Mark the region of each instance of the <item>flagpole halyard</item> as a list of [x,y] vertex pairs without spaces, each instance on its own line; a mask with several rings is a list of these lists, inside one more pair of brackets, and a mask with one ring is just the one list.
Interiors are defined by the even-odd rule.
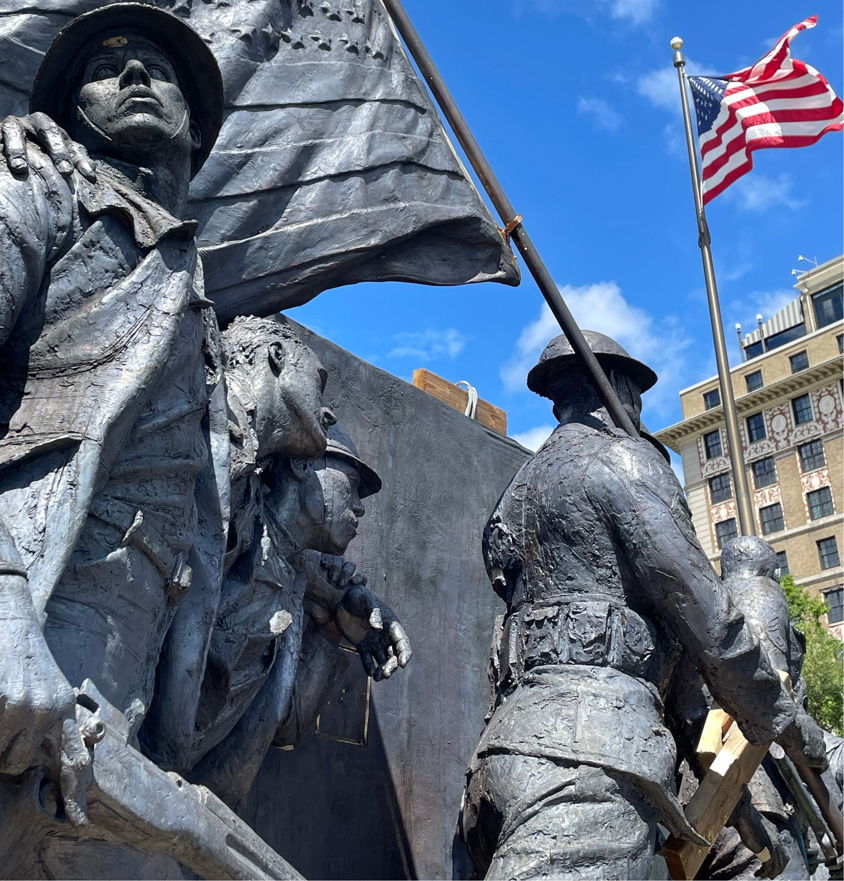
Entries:
[[382,0],[392,20],[479,178],[491,201],[501,218],[506,232],[516,245],[555,318],[575,351],[615,424],[637,439],[640,435],[604,371],[585,339],[548,270],[490,166],[404,8],[400,0]]
[[711,249],[711,239],[704,207],[701,181],[692,125],[686,84],[685,57],[682,51],[683,42],[678,36],[671,40],[671,46],[674,50],[674,65],[677,70],[680,89],[699,235],[699,246],[701,251],[724,415],[731,462],[740,535],[756,535],[754,509],[746,473],[734,393],[730,373],[729,362]]

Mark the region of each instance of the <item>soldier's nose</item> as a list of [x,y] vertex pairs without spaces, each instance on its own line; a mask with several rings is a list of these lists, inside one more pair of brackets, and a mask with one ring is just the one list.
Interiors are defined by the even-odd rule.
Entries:
[[142,62],[137,59],[132,59],[127,62],[119,81],[121,88],[139,84],[146,86],[150,85],[151,79],[147,71]]
[[337,420],[336,417],[329,408],[322,408],[322,416],[321,420],[323,429],[327,431],[328,428],[336,424]]

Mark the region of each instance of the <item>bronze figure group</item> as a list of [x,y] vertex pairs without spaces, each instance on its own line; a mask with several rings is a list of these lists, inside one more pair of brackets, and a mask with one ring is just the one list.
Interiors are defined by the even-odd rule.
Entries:
[[[116,779],[110,790],[96,765],[103,724],[119,732],[127,760],[206,800],[212,815],[239,834],[236,816],[271,746],[292,747],[310,730],[346,660],[340,644],[355,647],[367,676],[381,681],[409,663],[412,649],[404,626],[344,555],[381,480],[323,402],[326,370],[284,318],[236,317],[221,330],[206,288],[187,196],[223,125],[223,83],[212,51],[182,19],[146,3],[120,2],[77,17],[63,29],[44,57],[31,96],[31,114],[3,120],[0,171],[0,860],[2,877],[180,877],[189,850],[168,836],[168,816],[148,819]],[[678,750],[698,779],[693,746],[715,701],[754,743],[778,742],[795,763],[825,765],[825,738],[803,709],[801,637],[790,623],[768,544],[745,538],[726,546],[719,580],[696,538],[682,490],[658,441],[618,431],[564,336],[552,340],[528,378],[529,388],[552,401],[558,425],[544,447],[519,470],[489,519],[482,546],[492,587],[507,606],[494,634],[491,713],[468,769],[460,829],[479,878],[649,878],[662,827],[680,838],[707,844],[686,820],[677,789]],[[770,878],[803,859],[801,830],[778,787],[775,768],[762,767],[730,824]],[[635,426],[655,374],[608,337],[587,331],[588,340]],[[147,838],[125,838],[89,822],[88,798],[109,791],[116,814],[142,818]],[[346,41],[343,52],[383,53],[393,36],[381,19],[376,40]],[[37,781],[40,815],[22,794],[25,780]],[[280,25],[273,46],[294,45],[295,31]],[[514,272],[485,260],[472,273]],[[298,301],[310,292],[306,279],[296,279]],[[191,832],[213,849],[199,820]],[[262,865],[282,865],[267,847]]]

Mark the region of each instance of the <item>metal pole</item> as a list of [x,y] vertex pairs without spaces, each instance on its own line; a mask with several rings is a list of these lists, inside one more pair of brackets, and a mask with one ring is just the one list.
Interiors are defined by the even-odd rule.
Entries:
[[810,793],[817,803],[825,819],[833,833],[838,844],[838,852],[844,855],[844,821],[841,810],[819,772],[814,769],[798,765],[797,771]]
[[740,531],[741,535],[755,535],[756,531],[753,505],[750,494],[744,462],[737,414],[729,367],[729,363],[711,250],[711,240],[703,204],[699,168],[692,127],[688,96],[686,87],[685,58],[681,50],[683,42],[678,36],[670,42],[674,52],[674,64],[678,73],[688,151],[692,177],[694,198],[699,232],[699,245],[701,252],[709,305],[714,344],[731,461]]
[[[836,862],[838,852],[834,843],[833,834],[824,817],[820,815],[806,788],[798,777],[793,765],[779,745],[775,743],[770,746],[769,752],[797,805],[815,834],[822,851],[827,862]],[[832,800],[828,797],[827,801],[831,804]]]
[[385,7],[399,32],[502,220],[506,230],[515,242],[550,309],[596,387],[600,397],[615,424],[634,438],[640,435],[570,312],[555,283],[481,150],[406,12],[400,0],[383,0]]

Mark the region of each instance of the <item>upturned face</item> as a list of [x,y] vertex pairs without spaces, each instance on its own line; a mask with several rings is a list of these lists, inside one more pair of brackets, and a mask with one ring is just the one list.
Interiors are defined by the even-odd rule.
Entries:
[[328,375],[317,357],[308,347],[280,340],[269,343],[266,356],[256,359],[256,366],[251,375],[251,385],[257,397],[256,429],[259,439],[261,457],[277,455],[301,459],[317,458],[325,452],[327,439],[326,430],[337,421],[331,411],[322,406],[322,396]]
[[358,523],[365,510],[359,495],[360,479],[358,472],[353,464],[337,456],[329,455],[317,464],[302,488],[304,510],[313,527],[310,531],[310,549],[341,556],[357,534]]
[[[149,150],[180,139],[191,142],[189,105],[180,85],[175,71],[166,54],[152,42],[140,36],[127,34],[98,41],[98,45],[83,69],[77,104],[85,120],[104,137],[118,146]],[[117,44],[103,46],[103,42]]]

